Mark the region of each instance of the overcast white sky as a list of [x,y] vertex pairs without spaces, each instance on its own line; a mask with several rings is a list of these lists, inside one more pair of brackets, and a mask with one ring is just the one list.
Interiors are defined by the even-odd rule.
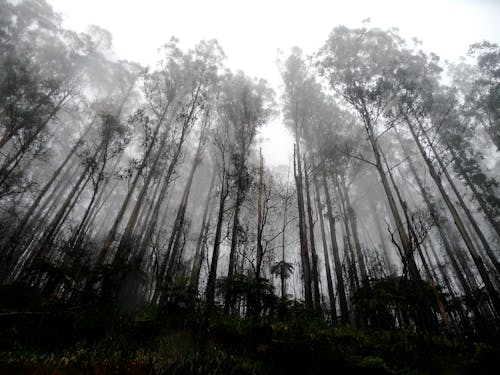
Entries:
[[[94,24],[109,30],[113,35],[113,44],[118,57],[154,66],[157,49],[173,36],[180,38],[181,44],[186,47],[194,46],[199,40],[216,38],[228,56],[227,66],[233,69],[241,69],[248,75],[266,78],[279,93],[280,78],[275,64],[278,49],[287,52],[291,46],[298,45],[307,53],[312,53],[322,45],[334,27],[341,24],[351,27],[360,27],[362,19],[371,18],[371,25],[384,28],[398,27],[402,36],[408,39],[415,37],[423,41],[423,49],[437,53],[442,59],[455,60],[466,53],[470,44],[484,39],[500,43],[500,0],[332,0],[328,1],[314,0],[255,0],[251,1],[227,0],[48,0],[56,10],[65,16],[65,26],[77,30],[85,30],[88,25]],[[269,164],[287,164],[292,145],[285,131],[277,120],[262,130],[264,156]]]

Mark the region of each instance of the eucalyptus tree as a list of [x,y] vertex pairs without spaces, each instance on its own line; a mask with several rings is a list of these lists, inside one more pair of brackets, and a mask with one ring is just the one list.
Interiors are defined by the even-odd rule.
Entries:
[[499,182],[494,173],[494,167],[488,166],[495,157],[495,152],[489,147],[482,147],[487,145],[480,139],[481,127],[477,117],[481,115],[481,110],[475,107],[475,101],[471,97],[474,85],[475,74],[471,67],[464,64],[452,67],[452,87],[440,90],[435,106],[437,110],[441,106],[441,112],[448,112],[446,118],[439,127],[430,130],[439,138],[439,142],[445,150],[441,152],[446,155],[445,159],[451,160],[454,171],[470,190],[474,199],[499,239],[500,239],[500,194],[498,190]]
[[311,264],[307,234],[307,228],[306,211],[304,199],[302,154],[301,147],[301,141],[304,131],[304,127],[310,113],[310,108],[309,95],[311,87],[311,78],[307,71],[306,65],[302,57],[302,53],[300,49],[294,48],[291,54],[283,63],[280,69],[281,76],[284,83],[284,92],[282,97],[286,122],[286,125],[291,128],[294,139],[294,177],[296,189],[299,220],[300,253],[304,286],[304,295],[306,307],[311,311],[314,310],[311,269]]
[[383,151],[378,142],[380,137],[393,126],[393,121],[384,121],[384,115],[393,105],[398,93],[397,80],[397,71],[401,62],[400,52],[403,42],[401,38],[392,31],[385,32],[379,29],[349,29],[345,27],[337,27],[331,34],[328,40],[317,55],[319,72],[326,78],[331,88],[345,99],[358,114],[363,124],[373,152],[374,165],[380,177],[396,227],[411,279],[418,280],[420,276],[413,257],[409,236],[398,208],[386,174],[383,162]]
[[197,238],[189,282],[190,286],[195,293],[198,293],[200,278],[200,274],[203,261],[208,257],[205,253],[208,242],[208,238],[210,227],[210,222],[211,214],[214,208],[215,203],[214,200],[214,190],[217,174],[214,167],[212,171],[212,175],[206,197],[203,210],[199,233]]
[[[85,195],[85,188],[91,178],[89,174],[100,175],[95,191],[97,195],[107,162],[111,145],[117,139],[98,132],[107,127],[99,116],[116,116],[116,110],[120,113],[134,86],[136,64],[129,64],[132,69],[125,68],[123,62],[112,62],[105,57],[106,51],[99,46],[94,37],[86,33],[77,34],[61,27],[61,20],[44,1],[24,1],[19,3],[2,2],[1,6],[7,17],[2,24],[2,51],[0,59],[3,66],[1,77],[2,102],[0,112],[4,114],[5,105],[9,108],[8,117],[0,116],[7,121],[3,127],[1,145],[3,156],[1,185],[6,188],[14,183],[17,191],[24,189],[23,175],[30,176],[42,185],[33,198],[25,196],[22,202],[26,207],[25,212],[17,216],[13,231],[3,240],[7,240],[4,267],[9,269],[13,260],[24,259],[22,254],[34,244],[33,240],[51,226],[46,242],[50,245],[53,238],[66,223],[66,219],[78,203],[77,196]],[[96,89],[103,86],[91,65],[99,66],[101,71],[114,72],[115,76],[104,91]],[[84,172],[71,189],[67,190],[67,180],[74,181],[69,171],[80,164],[79,159],[84,159]],[[113,114],[93,108],[94,103],[103,102],[103,96],[113,108]],[[127,89],[118,96],[114,87],[117,80],[127,85]],[[94,139],[96,143],[93,151],[87,148],[86,155],[82,148],[83,143],[90,145]],[[64,195],[74,188],[74,193],[66,195],[72,203],[64,204]],[[110,97],[122,102],[119,109],[110,101]],[[46,179],[47,171],[54,170],[50,178]],[[95,196],[88,208],[94,207]],[[86,123],[82,131],[79,122]],[[104,30],[94,32],[107,35]],[[14,181],[12,175],[21,178]]]
[[202,161],[209,138],[210,131],[214,121],[221,80],[220,71],[225,57],[224,53],[216,41],[213,40],[208,42],[202,42],[196,46],[194,51],[193,70],[197,81],[199,93],[201,99],[198,113],[194,114],[194,119],[198,118],[198,140],[194,152],[193,162],[189,172],[186,184],[178,209],[166,250],[166,255],[161,270],[166,270],[165,276],[171,280],[175,278],[175,269],[180,257],[180,241],[182,236],[187,206],[194,177],[196,172]]
[[[129,217],[114,257],[114,263],[127,262],[130,252],[129,244],[133,247],[131,240],[135,230],[153,179],[168,142],[172,136],[179,152],[192,126],[192,116],[200,98],[192,92],[193,78],[191,74],[190,64],[191,58],[188,54],[184,54],[177,45],[177,40],[173,39],[163,47],[164,58],[158,65],[158,69],[144,76],[143,90],[146,102],[146,108],[137,111],[133,119],[136,123],[146,131],[144,149],[126,196],[122,203],[98,257],[98,262],[104,262],[116,239],[119,227],[125,218],[125,214],[137,189],[137,198]],[[143,184],[139,186],[139,180],[144,172],[145,176]],[[163,185],[167,187],[170,177],[164,179]],[[193,94],[191,102],[188,98]]]
[[[226,124],[231,138],[230,147],[231,177],[234,195],[234,207],[227,278],[231,280],[236,270],[236,254],[240,237],[240,212],[252,177],[249,173],[248,159],[251,149],[254,144],[258,129],[268,121],[273,112],[274,98],[274,93],[265,80],[250,79],[241,72],[235,74],[229,73],[223,82],[219,99],[219,107],[218,112],[222,122]],[[225,304],[227,309],[233,306],[232,296],[228,294]]]
[[88,45],[81,40],[77,34],[62,28],[60,18],[45,1],[24,1],[17,3],[2,1],[0,5],[3,16],[0,25],[0,146],[2,153],[0,164],[0,198],[25,191],[33,185],[28,176],[24,173],[35,159],[47,157],[51,126],[55,123],[62,108],[75,97],[79,82],[79,75],[88,50]]
[[[303,136],[312,166],[311,174],[315,187],[320,222],[327,283],[331,273],[329,262],[328,247],[323,238],[323,206],[321,202],[322,198],[319,187],[320,181],[323,188],[323,192],[326,208],[326,214],[330,228],[331,246],[333,257],[334,269],[336,277],[341,316],[342,322],[347,323],[348,319],[347,293],[344,283],[340,250],[337,239],[335,210],[331,196],[336,197],[336,203],[340,211],[344,204],[344,197],[330,188],[330,182],[335,186],[339,175],[344,174],[350,168],[348,155],[353,146],[350,133],[356,129],[351,117],[345,112],[341,111],[334,101],[321,91],[320,86],[316,84],[316,89],[309,95],[315,99],[311,104],[311,114]],[[346,227],[347,244],[351,245],[351,233],[350,228]],[[342,222],[347,225],[347,215]],[[333,300],[331,294],[329,290],[330,299]],[[360,253],[358,251],[358,263]],[[356,293],[353,289],[350,293]],[[348,250],[344,248],[344,253]]]
[[470,115],[484,127],[491,140],[499,152],[500,150],[500,51],[500,46],[495,43],[484,41],[484,42],[472,44],[469,50],[469,55],[476,58],[476,66],[477,72],[473,79],[473,84],[466,97],[468,106],[471,110]]
[[287,258],[287,253],[289,253],[289,244],[287,244],[287,229],[294,218],[291,217],[290,210],[292,208],[294,192],[290,190],[289,178],[290,171],[288,166],[287,177],[285,181],[284,176],[275,183],[278,185],[275,189],[276,199],[279,203],[278,204],[282,207],[280,228],[281,232],[281,242],[279,247],[281,250],[281,256],[280,260],[271,265],[270,271],[271,275],[274,275],[280,278],[281,299],[284,300],[287,296],[286,290],[287,292],[286,280],[293,274],[294,266],[290,261],[290,257]]
[[[447,169],[445,164],[435,145],[429,137],[427,126],[438,128],[447,121],[453,107],[448,104],[444,109],[439,103],[439,93],[436,86],[437,79],[440,69],[436,62],[436,57],[429,58],[421,52],[412,54],[408,53],[405,56],[405,64],[398,74],[402,90],[399,98],[398,111],[417,146],[421,156],[425,162],[432,177],[464,241],[484,284],[495,310],[498,316],[500,309],[500,299],[482,258],[462,217],[441,180],[441,172],[445,177],[447,182],[454,193],[461,207],[476,233],[480,236],[481,242],[490,260],[498,272],[498,260],[483,235],[481,230],[469,210]],[[436,167],[427,151],[425,145],[429,148],[432,156],[436,161],[438,166]]]
[[224,223],[226,210],[226,203],[229,195],[230,139],[230,123],[219,118],[211,135],[211,141],[217,173],[218,185],[217,193],[218,197],[218,207],[215,231],[209,269],[207,279],[205,293],[205,302],[209,311],[214,302],[219,259],[221,245],[223,241],[222,235],[222,231]]

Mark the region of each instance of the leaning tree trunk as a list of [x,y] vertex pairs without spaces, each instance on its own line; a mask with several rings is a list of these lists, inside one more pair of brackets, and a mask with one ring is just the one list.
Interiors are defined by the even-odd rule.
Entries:
[[216,173],[213,171],[204,207],[200,231],[198,236],[195,250],[195,254],[193,260],[193,264],[189,284],[197,293],[198,289],[201,268],[204,257],[204,248],[208,234],[209,227],[210,223],[208,222],[210,207],[212,199],[212,195],[215,182]]
[[222,234],[222,229],[224,218],[225,202],[228,195],[228,182],[226,173],[224,169],[221,173],[221,183],[219,195],[219,208],[216,227],[215,236],[212,255],[205,294],[206,302],[209,309],[213,305],[214,301],[219,254]]
[[194,159],[181,201],[180,205],[174,225],[173,232],[171,236],[174,240],[169,248],[167,248],[167,255],[170,259],[166,258],[164,262],[168,262],[168,266],[166,274],[167,280],[169,281],[174,279],[177,266],[176,261],[179,257],[181,252],[180,243],[183,231],[187,208],[193,181],[197,168],[201,162],[201,147],[199,147]]
[[465,182],[472,192],[479,205],[483,211],[485,217],[488,221],[495,232],[498,238],[500,239],[500,222],[486,202],[482,193],[478,189],[476,184],[472,181],[471,177],[464,167],[462,162],[454,149],[450,147],[450,151],[455,163],[456,168],[459,174],[464,178]]
[[443,161],[437,151],[434,145],[430,139],[427,133],[424,129],[420,121],[416,120],[420,130],[424,134],[425,138],[431,149],[439,165],[455,195],[460,205],[477,235],[487,254],[492,263],[495,268],[496,272],[500,275],[500,263],[493,252],[488,242],[479,226],[464,201],[453,180],[449,174],[445,165]]
[[97,263],[102,263],[104,262],[115,239],[120,225],[125,215],[125,213],[131,200],[143,171],[146,167],[149,161],[150,156],[156,143],[155,142],[165,115],[166,115],[166,110],[156,126],[149,145],[145,153],[130,187],[117,215],[102,247],[97,258]]
[[[156,172],[160,158],[163,153],[167,138],[167,130],[163,135],[156,153],[153,158],[150,168],[145,180],[136,200],[136,202],[129,217],[128,221],[113,260],[113,264],[126,263],[133,249],[130,247],[132,238],[141,212],[144,206],[147,194],[149,190],[152,179]],[[164,185],[168,185],[168,180],[165,180]],[[162,187],[162,190],[166,190],[166,187]]]
[[412,248],[408,234],[405,229],[403,222],[395,201],[394,196],[387,179],[386,172],[383,167],[381,153],[378,146],[377,140],[373,132],[373,125],[367,110],[363,114],[363,118],[368,138],[374,154],[376,168],[379,174],[389,205],[397,230],[401,243],[404,255],[408,262],[408,269],[411,278],[416,281],[420,280],[419,272],[412,255]]
[[420,153],[428,168],[429,172],[444,200],[465,243],[483,281],[486,289],[497,315],[500,316],[500,299],[497,292],[494,287],[487,270],[481,257],[477,251],[467,230],[458,212],[444,188],[438,175],[431,161],[427,155],[424,148],[414,130],[413,127],[408,118],[405,119],[408,123],[408,127],[418,148]]

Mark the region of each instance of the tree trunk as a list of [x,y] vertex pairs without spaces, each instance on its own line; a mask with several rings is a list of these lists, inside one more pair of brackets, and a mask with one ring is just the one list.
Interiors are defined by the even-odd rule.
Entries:
[[263,184],[263,162],[262,149],[260,149],[260,156],[259,175],[259,179],[258,202],[258,207],[257,230],[257,248],[256,271],[256,279],[258,280],[260,276],[261,267],[263,254],[262,243],[262,206]]
[[219,253],[221,241],[222,229],[224,218],[225,203],[228,193],[228,184],[226,170],[221,170],[221,183],[219,195],[219,208],[216,227],[215,236],[212,255],[205,295],[207,307],[210,309],[214,302],[215,292],[217,272]]
[[429,172],[440,192],[445,202],[464,241],[484,283],[488,294],[496,312],[497,316],[500,316],[500,299],[496,290],[495,289],[484,264],[483,260],[478,253],[462,220],[455,207],[444,188],[442,184],[439,176],[434,168],[414,130],[412,125],[406,117],[408,123],[408,127],[419,150],[422,157],[427,165]]
[[383,188],[387,197],[389,205],[398,233],[401,243],[403,252],[408,261],[408,266],[410,277],[414,280],[420,280],[420,276],[417,268],[411,253],[412,253],[411,244],[402,219],[398,210],[392,191],[388,182],[386,174],[383,167],[381,155],[376,138],[373,133],[373,125],[366,109],[362,114],[365,125],[365,129],[374,154],[376,168],[379,174]]
[[101,250],[97,258],[97,263],[102,263],[105,261],[109,251],[115,239],[119,227],[134,193],[139,180],[143,171],[147,165],[162,123],[163,117],[167,113],[164,113],[156,126],[150,142],[130,187],[110,230]]
[[361,245],[359,238],[358,225],[357,220],[356,213],[351,204],[348,190],[346,185],[344,176],[342,174],[340,177],[341,183],[339,184],[337,180],[337,182],[339,189],[340,195],[343,201],[345,201],[347,212],[348,220],[350,223],[353,238],[356,252],[356,256],[361,278],[362,284],[365,287],[369,286],[369,281],[368,277],[367,270]]
[[484,215],[494,230],[498,238],[500,239],[500,223],[498,219],[495,215],[493,211],[489,208],[487,203],[484,198],[482,193],[478,191],[476,184],[471,180],[471,176],[467,172],[463,166],[456,152],[453,148],[450,148],[450,151],[454,160],[455,160],[455,165],[459,173],[464,179],[467,185],[471,190],[473,194],[479,205],[483,211]]
[[483,233],[464,201],[453,180],[449,174],[445,165],[437,151],[434,145],[431,141],[427,133],[424,129],[420,121],[417,120],[420,130],[424,134],[425,138],[431,149],[437,161],[456,197],[459,203],[466,215],[473,228],[480,240],[488,256],[496,270],[497,274],[500,274],[500,263],[497,259]]
[[[174,239],[171,247],[167,248],[167,256],[170,255],[170,257],[166,275],[167,281],[175,279],[176,261],[180,254],[179,247],[182,235],[183,235],[183,230],[188,202],[194,176],[198,167],[201,162],[201,147],[199,147],[194,159],[188,179],[183,194],[178,212],[176,218],[172,235]],[[167,261],[166,257],[165,261]]]
[[325,225],[323,216],[322,207],[319,188],[317,178],[313,173],[313,183],[315,190],[315,197],[319,220],[320,222],[320,226],[324,257],[328,291],[332,321],[336,320],[336,308],[335,295],[333,286],[329,255],[328,252],[328,248],[325,230]]
[[298,142],[298,137],[296,136],[297,143],[294,146],[294,175],[296,187],[299,218],[299,227],[300,249],[302,267],[304,284],[304,294],[306,307],[309,311],[313,311],[312,288],[311,283],[310,264],[307,240],[305,210],[302,182],[302,169],[300,157],[300,150]]
[[202,220],[199,234],[197,240],[190,279],[190,286],[194,289],[192,290],[198,291],[199,280],[201,268],[204,257],[204,246],[206,242],[207,237],[210,223],[208,222],[209,214],[209,208],[211,204],[212,198],[213,189],[215,184],[215,179],[216,175],[215,171],[213,171],[204,207]]
[[[321,301],[319,285],[318,264],[318,257],[317,257],[315,240],[314,231],[314,223],[313,218],[312,205],[310,195],[310,186],[308,173],[304,165],[304,172],[306,192],[306,197],[307,211],[309,226],[309,234],[311,251],[312,263],[312,278],[314,289],[314,306],[316,313],[321,314]],[[304,158],[305,161],[305,155]]]
[[327,213],[330,229],[330,234],[332,243],[332,247],[335,269],[336,277],[340,308],[341,320],[343,324],[349,324],[349,315],[348,306],[342,272],[342,268],[335,230],[335,222],[332,205],[326,179],[325,171],[322,171],[322,182],[326,203]]
[[377,214],[377,210],[375,206],[375,201],[369,198],[369,205],[372,218],[375,224],[380,241],[383,252],[384,259],[388,268],[389,274],[392,275],[396,273],[394,264],[390,256],[388,247],[386,243],[379,216]]

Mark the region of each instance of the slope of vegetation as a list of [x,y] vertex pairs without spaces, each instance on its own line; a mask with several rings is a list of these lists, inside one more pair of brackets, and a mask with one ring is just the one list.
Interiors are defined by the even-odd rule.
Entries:
[[161,311],[152,306],[145,307],[133,315],[120,313],[111,303],[69,305],[61,301],[43,299],[38,290],[21,285],[13,285],[2,289],[2,313],[0,369],[3,373],[49,374],[110,373],[139,374],[275,374],[303,373],[320,374],[329,369],[341,373],[382,374],[483,373],[493,367],[500,350],[494,342],[480,342],[407,330],[371,329],[361,330],[337,324],[333,325],[307,312],[304,305],[291,301],[276,301],[270,307],[276,312],[256,317],[232,317],[223,313],[223,306],[216,307],[210,315],[205,315],[205,306],[199,302],[194,302],[192,294],[176,296],[191,301],[188,305],[170,305]]

